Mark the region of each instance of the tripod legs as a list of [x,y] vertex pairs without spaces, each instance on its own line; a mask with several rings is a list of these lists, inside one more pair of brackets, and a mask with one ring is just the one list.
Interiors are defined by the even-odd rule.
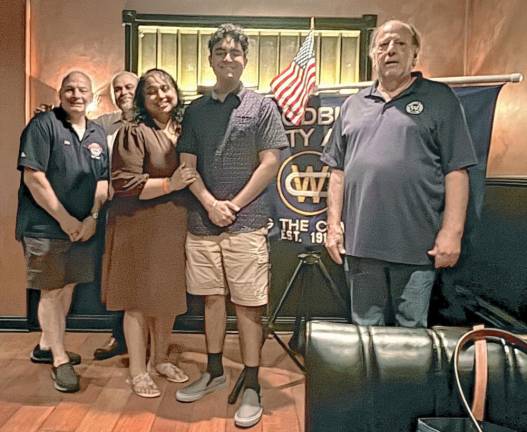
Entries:
[[[305,373],[305,367],[297,357],[297,353],[286,344],[274,330],[274,324],[283,306],[293,290],[299,276],[304,277],[304,272],[308,266],[316,265],[329,286],[332,294],[340,303],[344,312],[348,315],[348,309],[345,301],[320,258],[320,254],[315,252],[306,252],[298,255],[299,261],[291,277],[274,310],[271,314],[264,328],[263,334],[262,347],[270,333],[301,371]],[[243,387],[243,382],[245,378],[245,369],[243,369],[234,386],[229,396],[228,401],[230,405],[235,403]],[[301,311],[298,309],[295,321],[295,330],[292,338],[304,337],[304,333],[300,332],[299,326],[303,326],[305,321]],[[303,285],[300,302],[301,307],[304,299],[304,287]],[[298,342],[291,345],[298,345]]]
[[235,404],[243,387],[244,382],[246,373],[246,369],[244,368],[243,368],[228,398],[228,403],[232,405],[233,404]]

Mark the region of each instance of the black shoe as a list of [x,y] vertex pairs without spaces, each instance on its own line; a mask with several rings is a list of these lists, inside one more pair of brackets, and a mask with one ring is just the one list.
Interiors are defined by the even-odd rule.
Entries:
[[94,360],[103,360],[111,358],[118,355],[125,354],[127,351],[122,344],[119,343],[115,338],[111,337],[107,343],[103,347],[97,348],[94,352]]
[[[38,343],[34,348],[31,354],[30,359],[33,363],[37,363],[52,364],[53,362],[53,356],[51,350],[44,350],[40,349],[40,345]],[[70,363],[73,365],[77,365],[81,363],[81,356],[76,353],[67,351],[66,354],[68,355]]]
[[51,375],[54,382],[54,387],[61,392],[65,392],[70,393],[79,391],[80,387],[80,383],[79,377],[75,371],[71,363],[65,363],[56,367],[52,367]]

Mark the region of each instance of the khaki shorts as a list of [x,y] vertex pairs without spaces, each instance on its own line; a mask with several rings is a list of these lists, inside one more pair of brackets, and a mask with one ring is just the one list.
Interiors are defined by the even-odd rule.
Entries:
[[199,236],[188,233],[186,241],[186,268],[187,288],[188,294],[199,295],[226,295],[230,292],[231,301],[236,304],[244,306],[261,306],[267,304],[268,300],[269,274],[269,255],[267,243],[267,227],[255,231],[238,233],[224,233],[214,236]]

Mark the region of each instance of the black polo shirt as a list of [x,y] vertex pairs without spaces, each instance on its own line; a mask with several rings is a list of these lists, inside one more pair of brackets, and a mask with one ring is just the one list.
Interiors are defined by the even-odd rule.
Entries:
[[[229,94],[223,102],[212,96],[204,96],[193,102],[186,110],[182,126],[182,135],[175,150],[181,153],[189,153],[197,156],[197,168],[207,188],[216,199],[223,200],[232,200],[249,180],[260,163],[259,154],[262,150],[286,148],[288,143],[282,122],[276,106],[271,99],[241,87],[240,91]],[[215,225],[209,220],[207,212],[197,200],[193,200],[189,210],[188,230],[197,235],[217,235],[223,232],[250,232],[265,226],[270,215],[270,208],[267,194],[263,193],[238,212],[236,220],[232,225],[222,228]]]
[[60,107],[48,112],[40,114],[31,120],[21,135],[18,168],[22,173],[20,185],[16,229],[16,237],[20,240],[23,236],[49,238],[68,239],[57,221],[36,203],[23,181],[23,171],[25,167],[44,172],[59,201],[72,216],[82,220],[90,214],[93,203],[97,182],[108,178],[108,154],[105,132],[100,126],[88,120],[82,141],[67,120],[65,111]]
[[408,264],[431,264],[427,251],[433,247],[435,238],[440,226],[444,207],[445,189],[444,179],[449,172],[475,165],[477,160],[461,104],[448,85],[424,79],[420,73],[413,73],[416,78],[410,87],[388,102],[378,91],[376,84],[349,97],[343,104],[332,133],[332,137],[321,158],[328,166],[344,171],[344,199],[342,216],[345,226],[345,247],[347,255]]

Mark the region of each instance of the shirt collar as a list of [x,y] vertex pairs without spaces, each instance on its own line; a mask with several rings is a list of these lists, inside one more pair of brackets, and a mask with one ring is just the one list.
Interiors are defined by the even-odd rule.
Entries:
[[[392,101],[406,95],[414,92],[421,83],[421,81],[423,78],[422,72],[418,71],[411,72],[411,76],[416,78],[412,84],[406,89],[391,100]],[[384,100],[384,98],[378,90],[378,85],[379,81],[377,79],[370,88],[368,92],[366,92],[365,97],[376,98],[380,98]]]
[[[58,107],[54,109],[56,114],[56,116],[66,127],[71,128],[72,128],[71,124],[68,119],[68,116],[65,110],[59,105]],[[95,128],[95,123],[86,117],[86,131],[93,131]]]
[[[238,98],[240,103],[247,91],[242,82],[240,82],[238,87],[232,91],[226,96],[225,100],[231,95],[233,95]],[[221,102],[221,101],[218,96],[214,89],[212,89],[211,94],[211,98],[215,101]]]

